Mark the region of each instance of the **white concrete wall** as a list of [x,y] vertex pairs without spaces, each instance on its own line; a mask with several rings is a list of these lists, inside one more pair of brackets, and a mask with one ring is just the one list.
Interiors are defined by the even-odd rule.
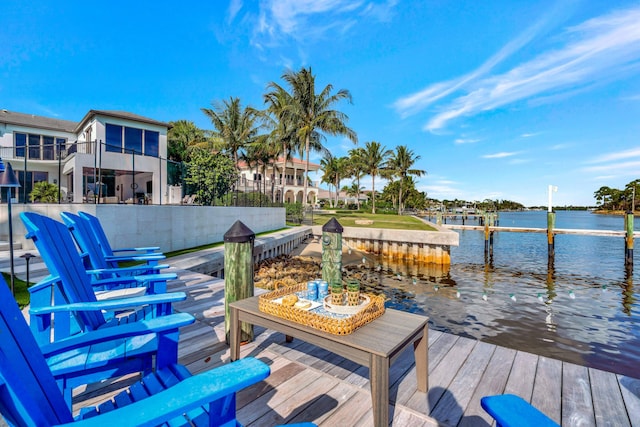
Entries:
[[[19,213],[25,211],[37,212],[58,220],[62,211],[77,212],[81,210],[95,215],[99,217],[113,247],[159,246],[161,251],[166,252],[199,246],[223,241],[223,236],[236,220],[240,220],[256,234],[285,227],[285,208],[217,207],[193,206],[126,205],[59,204],[12,204],[14,242],[21,242],[23,249],[35,249],[32,240],[24,238],[26,231],[19,217]],[[8,236],[8,225],[7,208],[0,208],[0,235]]]

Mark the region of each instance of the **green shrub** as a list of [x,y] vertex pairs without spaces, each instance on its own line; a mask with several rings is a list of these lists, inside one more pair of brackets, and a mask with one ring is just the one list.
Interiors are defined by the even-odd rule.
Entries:
[[56,203],[58,200],[58,186],[54,184],[45,181],[41,181],[34,184],[33,188],[30,194],[30,198],[31,202],[52,203]]
[[303,207],[301,203],[285,203],[286,217],[287,221],[294,223],[301,224],[303,219],[303,211],[304,213]]

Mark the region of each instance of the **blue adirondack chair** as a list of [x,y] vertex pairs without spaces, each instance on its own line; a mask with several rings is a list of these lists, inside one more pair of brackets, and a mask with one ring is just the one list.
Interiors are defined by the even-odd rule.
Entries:
[[[29,288],[31,295],[31,306],[30,310],[32,331],[39,343],[44,344],[61,339],[74,334],[139,320],[171,314],[172,310],[171,303],[186,299],[186,295],[182,292],[165,293],[121,300],[116,299],[103,301],[102,309],[117,311],[132,307],[141,306],[137,310],[115,317],[109,316],[98,310],[85,311],[83,304],[98,303],[94,288],[105,286],[112,289],[136,286],[148,276],[132,276],[92,281],[84,268],[81,257],[77,251],[67,228],[62,223],[32,212],[22,212],[21,218],[28,232],[27,236],[33,239],[51,274],[49,278]],[[53,316],[55,316],[55,328],[53,328]]]
[[[107,379],[137,372],[148,374],[154,370],[176,363],[177,359],[179,328],[193,323],[195,319],[187,313],[176,313],[134,322],[118,324],[114,322],[96,330],[70,336],[51,343],[40,342],[40,348],[67,403],[71,407],[73,389],[81,385],[93,383]],[[115,308],[131,307],[132,304],[148,304],[148,298],[133,298],[126,300],[58,305],[52,308],[53,313],[65,313],[69,310],[76,312],[98,312]]]
[[100,221],[97,217],[86,212],[78,212],[79,216],[88,220],[97,241],[106,258],[117,256],[114,254],[122,252],[129,253],[128,255],[132,255],[131,252],[138,253],[138,254],[142,253],[146,255],[153,254],[158,254],[159,247],[142,247],[120,248],[112,248]]
[[[133,256],[111,257],[107,258],[102,251],[94,234],[88,219],[70,212],[63,212],[61,215],[62,221],[66,224],[79,248],[89,261],[89,267],[93,270],[103,270],[115,268],[119,268],[119,270],[113,270],[108,273],[101,273],[100,278],[111,277],[116,277],[134,274],[158,274],[161,269],[165,269],[169,267],[168,265],[159,265],[156,263],[166,257],[161,254],[155,255]],[[117,264],[121,261],[143,261],[148,264],[126,268],[122,268]]]
[[29,331],[25,321],[3,278],[0,278],[0,367],[0,411],[9,425],[46,427],[77,422],[77,426],[131,426],[158,425],[168,422],[172,425],[199,425],[222,426],[236,426],[235,396],[236,392],[267,377],[270,372],[269,367],[261,361],[249,357],[194,376],[183,365],[171,364],[157,370],[115,397],[95,408],[83,408],[75,420],[38,345]]
[[[95,291],[104,291],[116,289],[144,286],[147,294],[155,294],[166,293],[166,280],[173,280],[178,277],[173,273],[129,275],[132,271],[128,269],[109,269],[87,270],[82,258],[79,253],[68,229],[64,224],[42,215],[32,212],[24,212],[20,216],[27,230],[26,237],[32,239],[49,270],[54,276],[60,276],[60,270],[67,272],[73,282],[82,276],[84,281],[89,280]],[[91,280],[91,276],[98,276],[98,279]]]
[[512,394],[502,394],[504,395],[486,396],[481,399],[481,405],[485,411],[495,419],[498,427],[559,427],[559,425],[539,410],[520,397]]

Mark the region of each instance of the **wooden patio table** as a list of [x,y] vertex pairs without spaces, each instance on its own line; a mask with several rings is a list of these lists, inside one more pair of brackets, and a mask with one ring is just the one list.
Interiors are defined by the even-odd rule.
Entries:
[[417,379],[417,387],[419,391],[426,392],[428,388],[428,321],[427,317],[387,308],[383,315],[348,335],[334,335],[323,331],[262,312],[258,308],[258,296],[248,298],[230,303],[230,341],[232,362],[240,358],[240,334],[241,322],[262,326],[318,346],[369,368],[374,426],[388,426],[389,410],[389,367],[409,344],[413,344]]

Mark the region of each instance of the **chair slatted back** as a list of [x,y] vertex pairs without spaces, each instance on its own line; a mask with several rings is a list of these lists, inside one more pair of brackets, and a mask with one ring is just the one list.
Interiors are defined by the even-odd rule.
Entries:
[[49,426],[73,421],[73,418],[38,346],[28,327],[24,318],[3,277],[0,275],[0,411],[7,421],[14,425]]
[[78,212],[79,216],[87,220],[88,221],[96,239],[105,257],[109,257],[114,256],[114,253],[108,239],[100,222],[98,218],[95,216],[85,212]]
[[[64,296],[68,303],[85,302],[96,302],[96,296],[91,284],[91,280],[84,267],[82,259],[66,226],[60,222],[33,212],[22,212],[20,216],[28,232],[26,237],[32,239],[44,261],[51,273],[59,277],[62,283],[64,291]],[[105,324],[105,319],[100,311],[83,311],[76,313],[76,319],[82,328],[88,330],[95,330]]]
[[106,269],[112,267],[107,263],[102,250],[87,219],[73,213],[67,212],[60,213],[63,221],[67,226],[79,248],[89,256],[92,269]]

